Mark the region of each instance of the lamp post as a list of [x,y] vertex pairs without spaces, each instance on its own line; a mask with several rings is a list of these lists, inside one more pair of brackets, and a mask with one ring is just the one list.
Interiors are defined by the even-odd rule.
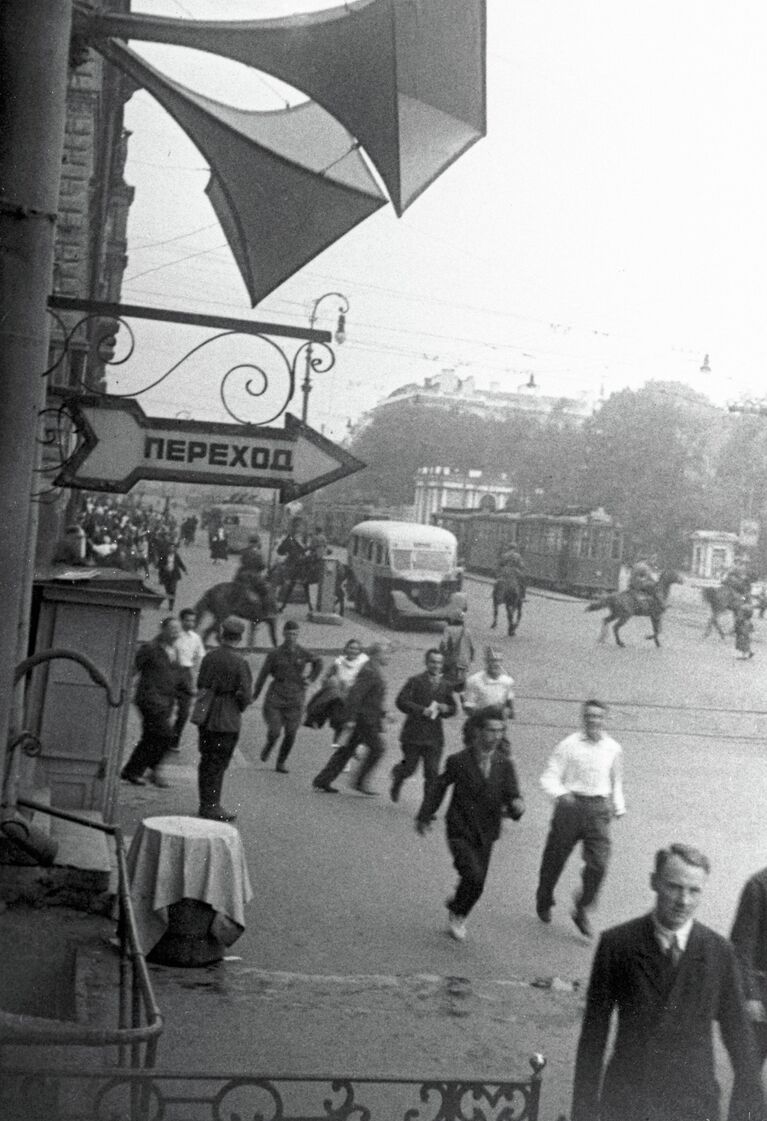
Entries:
[[[341,346],[345,340],[345,318],[349,308],[348,298],[342,293],[333,291],[325,293],[316,299],[313,303],[310,319],[310,329],[314,329],[317,317],[318,308],[322,301],[331,298],[336,298],[339,302],[337,327],[334,337],[336,342]],[[306,425],[308,414],[308,401],[312,386],[311,375],[313,367],[313,354],[311,341],[309,342],[306,349],[304,378],[301,386],[302,396],[302,422]]]

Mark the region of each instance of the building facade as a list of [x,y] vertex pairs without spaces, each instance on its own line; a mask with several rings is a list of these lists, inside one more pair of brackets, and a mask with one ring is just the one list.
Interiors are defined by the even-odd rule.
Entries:
[[461,378],[454,371],[447,369],[427,378],[421,384],[409,383],[396,389],[361,417],[354,429],[355,435],[364,429],[380,411],[395,409],[408,404],[419,404],[442,409],[460,409],[468,413],[494,419],[501,419],[515,413],[535,416],[542,420],[556,414],[571,423],[581,424],[594,412],[597,402],[587,393],[574,397],[560,397],[542,394],[534,385],[526,385],[514,391],[502,391],[498,382],[491,382],[488,389],[479,387],[473,375]]
[[[73,39],[70,57],[64,152],[56,229],[53,294],[72,298],[119,302],[127,258],[127,223],[134,190],[124,179],[129,133],[123,128],[124,104],[135,90],[131,82],[93,50]],[[112,356],[118,324],[112,320],[86,318],[83,312],[57,310],[52,312],[49,357],[49,385],[84,390],[103,386],[105,360]],[[50,487],[62,446],[66,446],[71,434],[62,428],[55,412],[45,414],[42,437],[46,485],[35,497],[39,505],[37,557],[42,563],[50,559],[63,526],[72,492]],[[131,0],[101,0],[96,6],[109,11],[128,12]]]
[[415,521],[424,524],[430,524],[433,516],[445,508],[495,512],[504,509],[515,492],[506,473],[494,476],[480,470],[459,471],[449,467],[420,467],[415,478]]

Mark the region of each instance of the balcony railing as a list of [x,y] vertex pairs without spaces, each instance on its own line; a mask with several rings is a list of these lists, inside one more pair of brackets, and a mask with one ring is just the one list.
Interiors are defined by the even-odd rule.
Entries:
[[[0,1010],[0,1047],[24,1047],[37,1045],[106,1048],[116,1048],[117,1066],[135,1070],[155,1067],[158,1040],[163,1030],[163,1020],[156,1001],[138,934],[129,887],[124,837],[120,826],[100,823],[67,811],[26,799],[18,799],[18,806],[99,831],[112,838],[115,849],[117,872],[117,924],[119,947],[119,972],[117,1022],[113,1027],[95,1026],[69,1021],[13,1014]],[[4,1081],[6,1071],[0,1070]]]
[[[531,1058],[532,1076],[524,1081],[484,1081],[452,1079],[411,1080],[338,1076],[293,1077],[288,1075],[260,1076],[174,1073],[163,1071],[74,1071],[3,1071],[2,1105],[4,1121],[29,1121],[30,1116],[50,1121],[190,1121],[338,1121],[538,1121],[543,1057],[537,1054]],[[30,1095],[35,1095],[39,1113],[30,1113]]]

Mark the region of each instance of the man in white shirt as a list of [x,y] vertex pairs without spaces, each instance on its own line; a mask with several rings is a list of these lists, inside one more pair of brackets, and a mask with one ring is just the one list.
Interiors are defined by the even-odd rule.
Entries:
[[195,629],[197,619],[196,612],[190,608],[186,608],[179,615],[181,630],[174,643],[179,670],[176,717],[173,728],[174,744],[171,750],[177,753],[180,749],[180,741],[183,730],[187,722],[193,698],[196,691],[196,679],[199,668],[206,651],[202,640]]
[[557,745],[540,780],[542,788],[555,802],[549,833],[542,857],[536,900],[536,913],[543,923],[551,922],[551,910],[555,904],[554,889],[569,856],[580,841],[584,861],[581,892],[576,896],[572,919],[584,937],[591,937],[593,932],[587,911],[594,907],[607,870],[611,845],[610,820],[626,813],[622,783],[622,747],[603,731],[607,706],[593,698],[582,705],[583,730],[567,737]]
[[469,675],[466,681],[462,708],[469,714],[486,707],[496,707],[501,708],[506,719],[514,719],[514,695],[513,690],[514,680],[503,668],[502,654],[491,647],[485,649],[485,669]]

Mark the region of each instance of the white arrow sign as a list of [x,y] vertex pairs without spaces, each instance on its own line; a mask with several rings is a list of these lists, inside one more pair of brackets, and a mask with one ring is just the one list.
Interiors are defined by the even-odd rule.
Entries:
[[54,393],[63,399],[82,440],[74,454],[66,461],[55,481],[59,486],[125,493],[140,479],[280,489],[282,501],[299,497],[364,468],[365,464],[288,413],[285,417],[285,428],[264,427],[148,417],[134,399],[102,395],[97,397]]

